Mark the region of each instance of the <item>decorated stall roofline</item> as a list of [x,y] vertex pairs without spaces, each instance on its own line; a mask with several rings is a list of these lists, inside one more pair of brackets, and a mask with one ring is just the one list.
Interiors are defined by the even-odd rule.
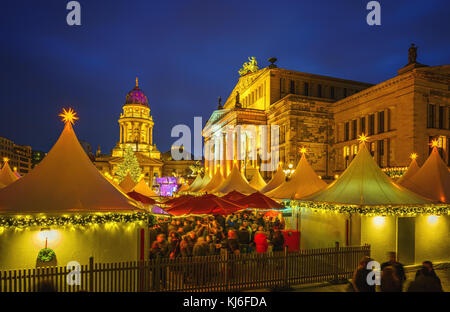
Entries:
[[338,213],[356,213],[371,216],[398,215],[402,216],[406,215],[410,216],[423,215],[450,215],[450,204],[431,204],[399,205],[362,205],[344,204],[320,202],[315,202],[296,200],[285,200],[281,203],[288,208],[308,208],[314,210],[321,210],[330,211]]
[[78,214],[70,215],[48,216],[45,215],[41,216],[22,216],[0,215],[0,228],[25,228],[35,226],[42,226],[46,227],[51,226],[87,226],[96,224],[117,223],[129,223],[146,221],[150,227],[155,223],[155,217],[149,213],[141,212],[136,212],[134,213],[107,213],[82,215]]

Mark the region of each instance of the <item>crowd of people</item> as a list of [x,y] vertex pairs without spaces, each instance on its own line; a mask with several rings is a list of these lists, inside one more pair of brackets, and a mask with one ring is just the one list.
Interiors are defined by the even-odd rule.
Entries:
[[[254,213],[250,211],[226,216],[192,217],[168,219],[160,219],[150,230],[150,259],[163,258],[193,257],[219,255],[225,253],[237,255],[251,253],[261,253],[283,251],[285,241],[282,231],[285,227],[284,221],[281,215],[275,216],[267,216],[263,213]],[[368,276],[372,273],[371,279],[375,281],[374,270],[367,265],[373,261],[369,256],[361,259],[358,267],[355,271],[352,280],[350,290],[358,292],[400,292],[404,291],[413,292],[438,292],[443,291],[441,282],[434,269],[431,261],[424,261],[411,282],[405,287],[407,279],[403,265],[398,260],[395,252],[388,253],[389,260],[380,265],[380,278],[379,283],[368,283]]]
[[247,253],[265,253],[270,249],[274,252],[283,250],[284,238],[282,231],[285,226],[283,218],[279,216],[268,216],[261,212],[255,213],[250,211],[226,216],[191,217],[171,219],[161,219],[150,230],[150,239],[151,243],[150,254],[150,259],[159,258],[195,257],[199,256],[218,255],[224,252],[237,255]]
[[[397,256],[395,252],[389,252],[388,254],[389,260],[381,264],[380,268],[379,291],[384,292],[400,292],[404,291],[411,292],[442,292],[443,290],[440,279],[437,275],[433,267],[433,263],[430,261],[424,261],[421,266],[416,272],[414,280],[410,281],[408,287],[405,287],[405,283],[407,279],[403,265],[397,260]],[[354,273],[352,280],[352,290],[358,292],[375,292],[377,288],[376,278],[371,263],[374,260],[369,257],[365,257],[361,259],[358,267]]]

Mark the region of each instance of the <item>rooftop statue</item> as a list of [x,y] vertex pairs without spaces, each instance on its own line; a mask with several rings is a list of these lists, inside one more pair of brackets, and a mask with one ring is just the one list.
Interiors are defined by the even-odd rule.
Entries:
[[418,47],[413,43],[409,49],[408,52],[408,64],[411,64],[416,63],[417,55],[417,49]]
[[249,73],[250,72],[255,72],[259,70],[259,67],[257,66],[257,62],[255,57],[250,57],[248,58],[249,62],[245,62],[243,65],[243,69],[242,67],[239,71],[239,75],[242,76],[243,76]]

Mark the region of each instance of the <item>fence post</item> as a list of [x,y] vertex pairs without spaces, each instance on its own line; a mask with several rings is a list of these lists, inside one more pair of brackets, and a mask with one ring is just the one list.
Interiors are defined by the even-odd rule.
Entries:
[[160,283],[161,277],[161,259],[160,257],[156,257],[155,261],[154,274],[154,286],[155,284],[154,290],[158,292],[159,291],[161,291],[160,287],[161,287]]
[[284,288],[288,288],[289,287],[288,282],[288,246],[285,246],[284,251],[284,263],[283,270]]
[[223,253],[224,265],[225,283],[226,287],[226,291],[229,291],[229,261],[228,252],[229,251],[225,250],[226,252]]
[[339,269],[338,265],[339,251],[339,242],[335,242],[334,260],[334,266],[333,264],[334,270],[334,277],[333,281],[337,283],[338,281],[338,277]]
[[89,259],[89,292],[93,292],[94,290],[94,259],[92,255]]

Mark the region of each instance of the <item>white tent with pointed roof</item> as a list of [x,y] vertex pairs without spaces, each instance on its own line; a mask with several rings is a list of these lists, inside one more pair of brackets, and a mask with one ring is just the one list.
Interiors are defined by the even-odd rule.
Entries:
[[259,191],[260,190],[267,185],[267,184],[262,177],[260,173],[259,169],[257,169],[250,182],[249,181],[249,185]]
[[282,168],[281,164],[280,164],[277,169],[277,170],[270,181],[259,191],[262,193],[266,193],[276,188],[286,181],[286,176]]
[[188,191],[194,192],[198,190],[201,186],[203,181],[203,179],[200,173],[198,173],[196,177],[193,182],[192,182],[187,190]]
[[120,188],[126,193],[128,193],[132,191],[132,190],[137,184],[132,178],[129,172],[128,172],[124,179],[119,183]]
[[308,162],[306,158],[305,153],[302,153],[302,156],[296,168],[289,181],[283,183],[272,191],[266,193],[265,195],[271,197],[281,199],[300,199],[312,194],[326,187],[327,185],[323,180],[319,178],[313,169]]
[[404,186],[403,183],[408,180],[418,172],[420,168],[418,164],[417,163],[416,158],[413,158],[407,170],[396,182],[396,184],[398,184],[402,186]]
[[450,172],[440,156],[437,147],[433,147],[432,153],[430,155],[418,172],[408,179],[402,182],[403,186],[416,193],[435,201],[445,203],[450,203]]
[[143,177],[132,189],[131,191],[134,191],[145,196],[150,197],[158,197],[158,193],[157,195],[147,184],[144,179]]
[[81,212],[130,212],[137,209],[137,204],[115,188],[112,184],[105,179],[88,157],[79,143],[70,123],[67,121],[60,137],[46,157],[29,173],[12,184],[0,190],[0,213],[18,214],[29,213],[58,213]]
[[324,189],[306,198],[308,200],[321,202],[362,205],[391,205],[426,204],[431,202],[426,199],[396,184],[385,174],[380,169],[367,149],[365,143],[361,143],[357,154],[348,167],[338,179]]
[[202,182],[195,191],[191,190],[194,192],[198,192],[203,188],[208,185],[212,178],[210,175],[210,172],[205,172],[205,174],[203,178]]
[[218,169],[208,184],[199,190],[198,191],[198,192],[203,193],[209,193],[216,188],[222,184],[224,180],[224,178],[221,172],[220,168],[218,168]]
[[11,169],[7,160],[4,164],[0,171],[0,185],[2,185],[5,187],[14,182],[18,180],[19,178]]
[[243,174],[241,173],[236,164],[235,163],[230,173],[220,186],[213,190],[212,189],[212,193],[226,194],[232,191],[236,191],[245,194],[251,194],[257,191],[257,190],[249,185],[249,183]]
[[176,192],[177,193],[181,192],[185,192],[189,190],[190,187],[188,183],[184,183]]

